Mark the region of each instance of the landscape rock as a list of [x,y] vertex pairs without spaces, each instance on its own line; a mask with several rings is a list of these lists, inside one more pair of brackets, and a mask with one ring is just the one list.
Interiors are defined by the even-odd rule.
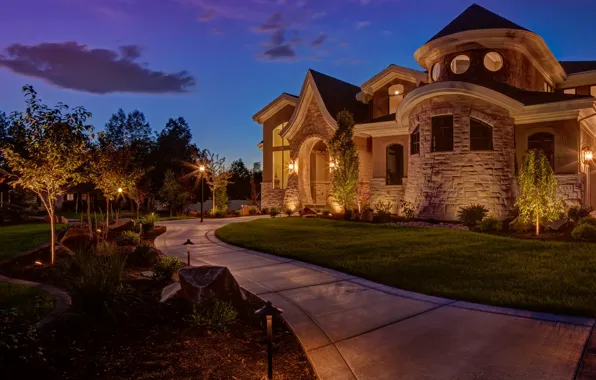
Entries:
[[122,218],[118,220],[118,222],[111,225],[109,227],[110,230],[116,232],[130,230],[134,227],[134,220],[132,219],[126,218]]
[[545,228],[549,229],[550,230],[557,231],[562,227],[566,225],[569,221],[569,219],[565,217],[562,218],[545,224]]
[[314,210],[308,207],[305,207],[301,212],[300,214],[304,217],[315,217],[317,216],[317,212]]
[[227,267],[215,266],[203,266],[199,267],[184,267],[178,271],[182,292],[185,298],[194,303],[200,304],[211,299],[216,299],[229,302],[239,310],[243,309],[246,305],[246,296]]
[[167,286],[162,289],[160,302],[163,303],[167,301],[172,299],[181,298],[182,296],[181,285],[178,281]]
[[149,278],[153,278],[155,275],[156,274],[152,271],[141,271],[141,276]]
[[67,229],[66,233],[64,235],[60,240],[60,243],[67,247],[69,249],[75,251],[83,250],[87,248],[96,244],[96,236],[90,232],[87,228],[76,227],[72,227]]

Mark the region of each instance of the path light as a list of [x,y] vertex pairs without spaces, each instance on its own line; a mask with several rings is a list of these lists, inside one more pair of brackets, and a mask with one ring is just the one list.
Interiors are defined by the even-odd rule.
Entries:
[[262,308],[256,311],[255,314],[260,317],[266,317],[267,325],[268,354],[268,379],[271,380],[272,378],[272,320],[274,315],[280,315],[284,310],[274,307],[270,301],[267,301],[266,305]]
[[190,261],[190,246],[195,244],[189,239],[186,239],[188,240],[184,243],[182,244],[185,245],[187,248],[187,260],[188,266],[191,266]]
[[206,169],[207,168],[203,165],[199,165],[199,170],[201,174],[201,218],[200,222],[203,222],[203,214],[204,194],[204,173]]

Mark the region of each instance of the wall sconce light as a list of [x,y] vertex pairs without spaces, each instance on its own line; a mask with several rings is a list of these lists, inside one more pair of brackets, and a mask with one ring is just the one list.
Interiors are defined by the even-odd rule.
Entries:
[[332,160],[329,162],[329,165],[330,169],[334,169],[336,166],[335,162]]
[[288,168],[290,171],[294,171],[294,163],[290,162],[288,166]]
[[583,150],[583,158],[584,164],[588,165],[592,162],[593,158],[593,152],[590,147],[585,147]]

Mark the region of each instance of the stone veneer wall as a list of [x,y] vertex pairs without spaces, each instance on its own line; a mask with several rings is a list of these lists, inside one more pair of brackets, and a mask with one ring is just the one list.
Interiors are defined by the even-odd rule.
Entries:
[[373,207],[378,200],[384,202],[391,201],[393,204],[393,208],[392,212],[397,213],[399,209],[400,202],[403,200],[405,195],[406,179],[403,179],[403,185],[386,185],[386,178],[373,178],[370,182],[370,206]]
[[562,197],[565,201],[568,206],[580,206],[583,204],[584,182],[584,175],[580,173],[576,174],[557,174],[555,175],[559,183],[559,188],[558,195]]
[[[478,203],[487,207],[491,215],[503,219],[509,215],[514,203],[513,199],[515,150],[514,137],[514,122],[506,110],[482,101],[462,96],[439,96],[422,102],[411,112],[409,132],[411,133],[416,127],[420,127],[420,154],[409,156],[408,169],[408,177],[405,195],[405,199],[410,202],[421,218],[432,218],[444,220],[455,220],[460,207]],[[431,152],[432,135],[431,124],[432,115],[454,114],[454,150],[450,152]],[[469,122],[471,115],[493,126],[493,151],[469,151]]]
[[261,208],[268,208],[275,207],[281,209],[283,205],[284,196],[286,191],[285,189],[273,189],[272,182],[261,182]]

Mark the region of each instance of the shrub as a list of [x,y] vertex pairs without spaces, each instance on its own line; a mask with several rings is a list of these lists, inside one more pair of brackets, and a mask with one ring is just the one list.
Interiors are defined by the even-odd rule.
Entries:
[[140,239],[140,234],[136,232],[132,231],[125,231],[120,234],[120,235],[118,239],[118,244],[126,246],[127,245],[136,245],[139,243]]
[[173,276],[180,268],[184,267],[184,263],[177,258],[168,256],[161,256],[154,267],[155,279],[159,281],[171,281]]
[[475,226],[485,218],[488,212],[488,210],[484,206],[477,204],[472,204],[472,205],[460,208],[458,212],[458,220],[463,224],[467,226]]
[[254,207],[249,208],[249,212],[248,210],[249,215],[256,215],[257,213],[257,209]]
[[596,226],[591,224],[583,223],[585,224],[579,224],[573,229],[571,234],[573,239],[577,240],[586,241],[596,241]]
[[279,210],[277,208],[273,207],[274,208],[271,208],[269,213],[273,219],[275,217],[278,215],[279,215]]
[[261,213],[264,215],[269,214],[270,211],[269,208],[264,207],[264,208],[261,209]]
[[240,216],[241,213],[240,210],[233,210],[233,215],[238,216]]
[[528,224],[525,222],[520,218],[516,218],[515,222],[513,224],[512,229],[517,233],[522,233],[528,230]]
[[64,268],[66,277],[72,294],[77,300],[83,311],[92,314],[98,312],[102,313],[106,311],[110,312],[115,305],[122,292],[121,278],[127,256],[119,253],[116,247],[103,243],[92,249],[78,252],[67,261]]
[[217,210],[213,215],[217,218],[224,218],[226,215],[225,211]]
[[134,251],[128,255],[127,263],[130,265],[154,265],[157,261],[159,255],[157,251],[153,247],[149,245],[144,244],[136,247]]
[[191,323],[196,326],[205,328],[214,332],[223,332],[227,331],[227,326],[236,320],[238,314],[231,304],[231,303],[218,300],[214,300],[213,302],[206,303],[201,306],[193,305],[193,310],[190,319]]
[[143,232],[147,232],[153,228],[155,224],[158,220],[158,216],[157,215],[152,213],[145,216],[141,219],[141,223],[143,223]]
[[350,220],[352,217],[353,211],[350,209],[346,209],[344,212],[344,219],[346,220]]
[[294,214],[294,210],[290,209],[286,209],[285,212],[288,217],[290,217]]
[[577,225],[581,225],[586,224],[594,226],[596,226],[596,218],[588,216],[580,219],[579,220],[577,223]]
[[569,208],[568,213],[568,217],[576,222],[583,218],[588,217],[589,215],[592,210],[592,208],[588,206],[584,207],[578,206],[573,207]]
[[373,206],[373,208],[378,214],[382,213],[391,214],[391,211],[393,207],[393,203],[391,200],[383,201],[379,199],[380,200],[377,200]]
[[497,232],[502,230],[502,222],[496,218],[492,217],[485,217],[478,225],[478,227],[480,231],[489,232]]
[[411,203],[402,200],[400,205],[401,207],[401,212],[403,216],[406,220],[410,220],[415,218],[415,212],[413,208]]
[[322,215],[326,217],[330,216],[331,214],[331,213],[328,209],[324,209],[322,212]]

